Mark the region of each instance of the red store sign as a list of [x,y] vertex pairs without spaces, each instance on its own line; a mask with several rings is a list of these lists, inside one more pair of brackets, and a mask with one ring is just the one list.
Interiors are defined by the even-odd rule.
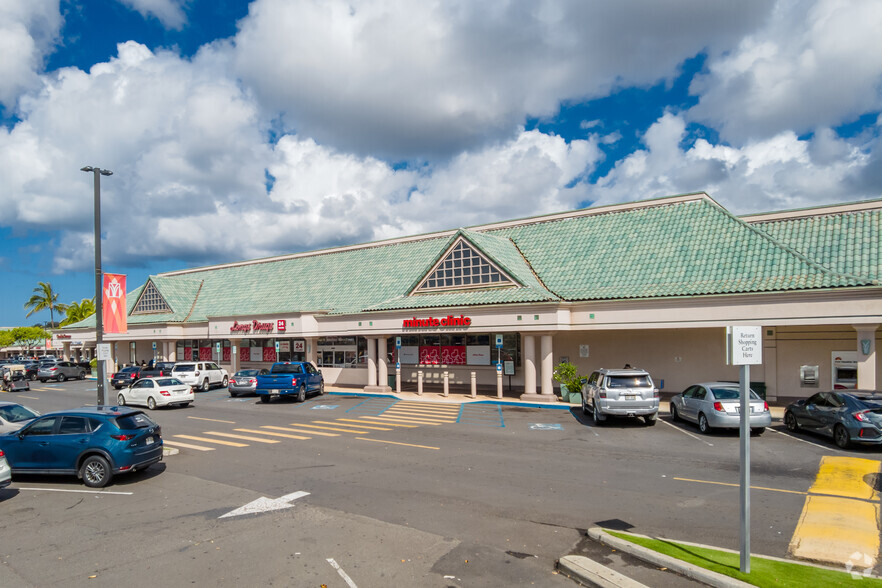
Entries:
[[434,317],[405,319],[403,321],[402,328],[421,328],[444,327],[466,327],[471,325],[471,318],[463,315],[457,316],[450,315],[440,319]]
[[[229,328],[231,333],[251,333],[252,331],[256,333],[260,332],[269,333],[273,331],[274,326],[272,322],[262,322],[254,320],[250,323],[239,323],[238,321],[234,321],[233,325]],[[283,331],[285,329],[279,329]]]

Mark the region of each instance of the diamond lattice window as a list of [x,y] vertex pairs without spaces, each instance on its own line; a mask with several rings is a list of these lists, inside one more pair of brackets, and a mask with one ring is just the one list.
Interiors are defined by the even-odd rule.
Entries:
[[513,285],[513,281],[463,239],[459,239],[447,254],[417,288],[415,292],[421,292],[452,289],[503,286]]
[[148,282],[145,289],[132,312],[132,314],[144,314],[155,313],[172,312],[172,311],[152,282]]

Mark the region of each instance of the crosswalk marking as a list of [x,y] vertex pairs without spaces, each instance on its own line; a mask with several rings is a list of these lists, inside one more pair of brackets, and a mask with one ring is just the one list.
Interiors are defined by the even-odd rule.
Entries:
[[[336,427],[322,426],[312,425],[310,424],[292,423],[292,426],[302,427],[306,427],[310,429],[323,429],[348,433],[359,433],[363,434],[369,431],[356,430],[354,426],[344,425],[339,425]],[[339,428],[345,426],[350,428]]]
[[250,429],[244,429],[240,428],[234,430],[242,432],[261,434],[301,440],[311,439],[307,437],[299,435],[294,435],[269,431],[265,431]]
[[377,417],[373,416],[367,416],[364,418],[370,419],[373,421],[377,421],[382,422],[391,420],[401,422],[412,424],[435,425],[440,425],[444,423],[417,419],[401,417],[387,417],[381,416]]
[[394,409],[390,409],[378,416],[390,415],[418,418],[429,418],[439,420],[444,420],[450,422],[455,421],[459,414],[453,415],[447,415],[449,414],[421,411],[406,410]]
[[457,414],[461,411],[459,407],[450,407],[432,406],[417,404],[397,404],[392,406],[389,410],[404,410],[424,412],[430,412],[434,414],[445,414],[449,415],[453,414]]
[[212,451],[216,449],[212,447],[205,447],[181,442],[166,440],[164,438],[163,443],[165,445],[170,445],[176,447],[180,447],[202,451]]
[[191,440],[213,443],[235,447],[246,447],[249,445],[240,443],[233,442],[194,436],[188,435],[178,434],[173,436],[176,438],[181,438]]
[[379,427],[370,427],[363,425],[349,425],[345,423],[324,421],[314,420],[313,423],[332,425],[352,428],[356,427],[359,429],[366,429],[377,430],[390,431],[394,429]]
[[221,432],[213,431],[207,431],[203,434],[215,435],[224,437],[244,440],[258,442],[262,443],[271,444],[279,443],[279,440],[269,439],[264,439],[255,437]]
[[273,426],[261,426],[264,428],[282,431],[301,433],[312,435],[326,436],[333,437],[339,436],[339,433],[332,433],[310,430],[283,427]]
[[[383,423],[384,425],[393,427],[410,428],[418,428],[418,425],[414,425],[397,423],[393,423]],[[358,419],[343,419],[339,419],[339,421],[344,421],[351,422],[360,423],[373,422],[371,421],[365,421]],[[362,428],[374,428],[372,427],[366,427],[366,426]]]

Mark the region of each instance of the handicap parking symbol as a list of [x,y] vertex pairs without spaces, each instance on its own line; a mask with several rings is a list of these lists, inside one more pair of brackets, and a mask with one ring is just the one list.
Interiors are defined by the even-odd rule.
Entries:
[[528,427],[532,430],[562,430],[564,425],[560,424],[535,423],[530,423]]
[[313,410],[330,410],[338,408],[339,405],[317,405],[310,408]]

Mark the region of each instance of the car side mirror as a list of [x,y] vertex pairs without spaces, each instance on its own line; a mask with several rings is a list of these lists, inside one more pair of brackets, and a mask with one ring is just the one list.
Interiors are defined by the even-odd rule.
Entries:
[[581,378],[580,381],[581,384],[583,385],[587,383],[587,379],[585,378]]
[[805,399],[799,399],[801,400],[797,400],[796,404],[799,406],[804,406],[805,404]]

